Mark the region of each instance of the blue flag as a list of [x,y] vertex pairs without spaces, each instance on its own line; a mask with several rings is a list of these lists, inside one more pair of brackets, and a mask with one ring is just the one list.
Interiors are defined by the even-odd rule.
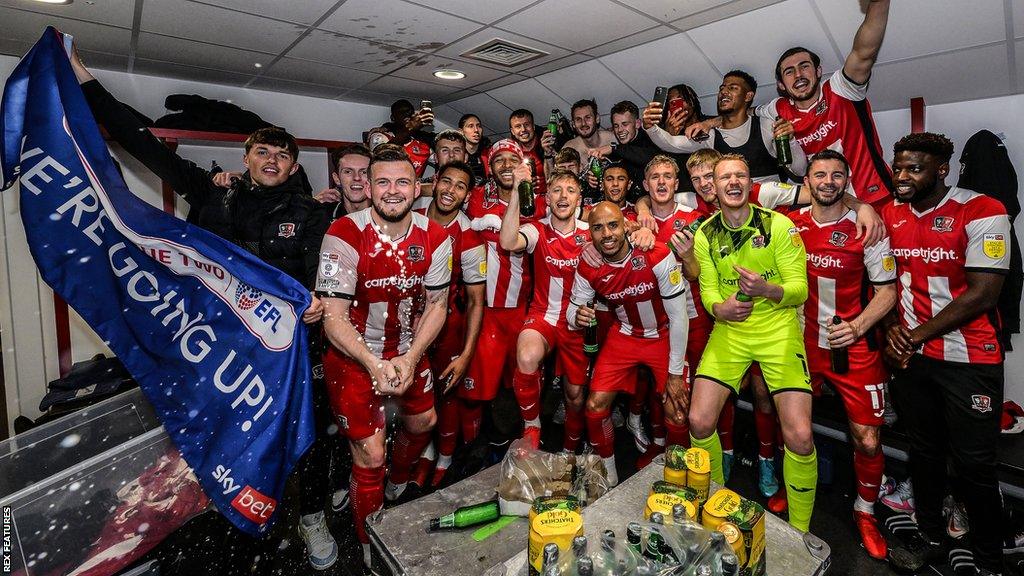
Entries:
[[234,525],[254,536],[264,533],[270,526],[290,470],[310,444],[314,436],[307,337],[300,315],[310,304],[309,292],[299,282],[227,241],[154,208],[131,193],[115,167],[69,62],[70,39],[49,27],[7,80],[0,109],[3,190],[20,180],[20,209],[31,253],[45,282],[77,311],[125,365],[152,402],[164,426],[215,505]]

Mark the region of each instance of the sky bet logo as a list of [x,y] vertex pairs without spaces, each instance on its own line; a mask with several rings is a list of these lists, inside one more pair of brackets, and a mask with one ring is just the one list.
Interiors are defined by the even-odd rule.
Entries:
[[240,281],[235,291],[235,303],[242,310],[250,310],[255,307],[253,313],[257,318],[270,325],[273,332],[277,332],[277,326],[281,316],[280,312],[270,301],[263,297],[263,292]]
[[231,475],[231,469],[219,464],[213,473],[214,477],[224,489],[224,495],[228,495],[235,491],[239,491],[231,503],[232,507],[253,523],[260,525],[265,524],[273,514],[277,504],[276,500],[265,495],[247,485],[243,487],[235,482]]

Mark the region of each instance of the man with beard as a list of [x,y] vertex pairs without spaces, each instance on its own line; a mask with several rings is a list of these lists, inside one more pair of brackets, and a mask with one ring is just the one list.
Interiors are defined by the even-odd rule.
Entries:
[[[280,127],[263,128],[250,135],[244,144],[244,173],[221,172],[215,176],[171,151],[151,134],[133,113],[106,90],[83,64],[75,47],[70,64],[96,119],[122,148],[164,181],[190,205],[187,221],[240,246],[307,287],[312,288],[315,283],[320,243],[328,223],[325,211],[303,187],[298,174],[298,147],[293,137]],[[324,570],[337,560],[337,545],[326,524],[323,506],[329,483],[331,448],[328,435],[331,420],[322,382],[314,368],[311,377],[317,438],[295,468],[301,479],[299,531],[307,548],[308,559],[314,568]],[[303,323],[312,327],[309,331],[311,367],[322,363],[319,323],[323,310],[320,299],[314,295],[310,306],[302,316]]]
[[369,207],[369,198],[366,192],[367,182],[367,170],[370,160],[370,152],[366,147],[360,144],[354,144],[343,149],[339,152],[336,163],[336,171],[332,172],[331,177],[335,187],[326,189],[317,194],[314,198],[325,205],[330,214],[331,222],[345,215],[350,214]]
[[[693,140],[682,134],[673,137],[655,123],[646,131],[656,146],[665,151],[679,153],[692,153],[702,148],[712,148],[723,154],[740,154],[750,163],[751,177],[755,182],[779,179],[779,169],[774,142],[775,137],[792,135],[794,126],[784,119],[774,121],[751,114],[750,109],[755,96],[757,84],[751,75],[741,70],[732,70],[725,75],[718,91],[717,102],[718,117],[708,121],[710,137],[699,141]],[[791,138],[789,144],[793,162],[786,168],[797,177],[803,176],[806,170],[807,161],[801,147]],[[663,110],[656,106],[645,110],[645,114],[660,118]]]
[[325,357],[325,371],[331,405],[351,448],[353,462],[350,489],[356,531],[368,567],[370,551],[365,525],[366,516],[382,507],[385,491],[385,399],[392,396],[400,405],[402,425],[394,444],[388,490],[396,493],[429,440],[435,421],[433,382],[429,363],[424,354],[444,325],[448,301],[452,253],[450,238],[442,227],[410,209],[420,190],[413,165],[402,152],[384,151],[374,156],[369,167],[371,207],[333,222],[322,242],[317,288],[325,302],[325,333],[331,344]]
[[796,141],[809,156],[827,148],[842,152],[849,162],[851,170],[851,194],[879,209],[891,201],[892,175],[883,157],[869,102],[866,97],[871,72],[884,38],[890,4],[889,0],[869,0],[866,15],[853,40],[853,46],[842,68],[823,82],[819,55],[803,47],[795,47],[785,51],[779,59],[776,69],[777,87],[785,98],[777,98],[759,108],[758,115],[771,119],[782,118],[792,123]]
[[[546,167],[544,162],[547,151],[542,146],[542,139],[538,136],[538,132],[542,131],[550,136],[550,133],[535,125],[533,114],[526,109],[517,109],[510,114],[509,121],[509,128],[512,137],[522,151],[523,158],[529,162],[533,171],[533,178],[534,194],[543,195],[546,191],[545,171]],[[486,162],[490,165],[489,157]]]
[[[491,178],[484,186],[474,189],[470,195],[466,211],[473,229],[478,231],[486,246],[486,305],[484,309],[481,330],[474,358],[457,392],[461,401],[463,442],[472,442],[477,436],[481,424],[484,404],[492,401],[497,396],[501,382],[511,382],[516,361],[515,355],[517,334],[508,327],[521,327],[525,319],[526,308],[532,289],[532,272],[530,264],[521,253],[510,252],[501,247],[500,234],[502,220],[516,191],[517,180],[516,169],[524,170],[524,154],[518,143],[511,139],[501,139],[492,146],[489,157]],[[536,196],[534,217],[523,218],[524,223],[531,222],[546,215],[545,196]]]
[[[438,419],[436,432],[438,456],[431,480],[432,487],[440,484],[451,462],[457,442],[460,423],[459,399],[450,390],[461,384],[476,348],[480,332],[484,302],[484,285],[486,278],[486,250],[478,234],[471,229],[471,222],[461,208],[472,186],[473,171],[468,164],[458,160],[445,162],[436,177],[433,198],[418,198],[414,210],[426,215],[431,221],[443,227],[451,239],[453,259],[452,267],[453,273],[449,296],[447,321],[435,340],[429,355],[432,372],[436,383],[435,391]],[[433,457],[422,457],[417,472],[422,468],[427,472]],[[437,142],[442,142],[445,132],[438,135]]]
[[571,110],[571,119],[577,135],[565,143],[561,149],[568,147],[575,149],[579,154],[581,158],[588,158],[588,150],[611,145],[615,140],[614,134],[610,131],[600,127],[600,117],[595,99],[582,99],[573,104]]
[[[540,402],[544,359],[554,352],[565,379],[563,386],[566,409],[563,449],[572,453],[577,449],[584,429],[583,406],[588,364],[583,348],[582,333],[569,329],[565,313],[583,246],[590,241],[587,224],[575,218],[581,202],[580,184],[576,175],[567,171],[557,170],[549,175],[547,197],[550,214],[540,220],[521,225],[518,194],[512,194],[503,218],[500,233],[500,247],[510,252],[531,254],[533,259],[534,283],[533,295],[527,316],[519,332],[516,347],[516,367],[512,382],[524,424],[523,436],[536,449],[540,443]],[[521,164],[515,170],[515,183],[530,178],[528,168]]]
[[677,424],[686,419],[688,383],[688,370],[685,357],[688,323],[684,294],[686,285],[676,259],[664,245],[659,243],[646,253],[635,249],[627,239],[624,220],[618,206],[602,201],[589,214],[589,227],[594,244],[601,254],[602,263],[595,267],[583,261],[579,263],[566,316],[574,329],[582,329],[596,320],[593,303],[599,297],[615,309],[616,318],[595,364],[585,414],[589,440],[605,464],[609,484],[613,486],[618,482],[614,453],[614,429],[609,414],[617,392],[632,393],[638,366],[649,368],[656,382],[656,393],[662,401],[668,420]]
[[458,125],[466,140],[467,163],[472,167],[474,176],[473,187],[481,185],[486,181],[486,170],[483,158],[490,145],[489,139],[483,135],[483,128],[479,117],[474,114],[464,114],[459,120]]
[[610,113],[613,132],[617,141],[588,151],[590,155],[621,163],[628,172],[631,183],[628,199],[633,202],[642,195],[641,185],[644,179],[644,172],[647,165],[653,157],[660,153],[645,131],[640,130],[639,110],[636,105],[629,101],[622,101],[612,107]]
[[446,130],[437,134],[434,141],[433,154],[436,160],[436,172],[427,182],[421,182],[421,196],[418,200],[424,200],[431,195],[438,175],[443,167],[454,161],[465,162],[467,157],[466,147],[467,143],[464,135],[459,130]]
[[951,461],[970,522],[970,544],[978,571],[957,565],[964,550],[950,550],[949,559],[956,573],[1001,574],[1002,508],[996,469],[1004,377],[999,321],[995,308],[1009,264],[1010,222],[1001,202],[974,191],[945,185],[954,144],[940,134],[919,133],[906,136],[895,144],[893,165],[896,201],[883,210],[898,271],[898,313],[888,316],[886,359],[895,367],[892,391],[910,442],[910,476],[913,484],[919,530],[906,540],[906,547],[890,549],[890,557],[899,568],[916,570],[924,564],[941,565],[947,544],[942,508],[947,478],[947,462]]
[[[865,549],[871,557],[884,561],[887,554],[887,543],[878,531],[874,510],[884,467],[879,433],[884,411],[883,387],[888,378],[873,328],[896,304],[896,264],[886,238],[869,248],[855,238],[856,228],[853,212],[840,202],[849,182],[848,164],[842,154],[826,149],[811,158],[805,183],[812,196],[812,205],[800,210],[791,216],[806,246],[809,293],[803,308],[804,340],[813,386],[817,389],[825,380],[840,394],[848,417],[858,495],[854,503],[854,518]],[[847,349],[848,366],[837,366],[830,361],[832,350]],[[874,294],[867,300],[869,284]]]
[[722,484],[722,448],[715,429],[721,409],[732,394],[737,393],[740,383],[753,362],[758,362],[774,401],[781,421],[785,448],[784,479],[789,489],[790,525],[807,532],[814,503],[818,467],[811,431],[811,387],[797,309],[807,298],[806,254],[799,233],[786,216],[749,204],[750,180],[745,160],[740,156],[722,156],[714,171],[720,210],[697,229],[694,251],[700,264],[700,294],[705,308],[716,320],[696,374],[689,416],[691,443],[710,452],[712,480]]

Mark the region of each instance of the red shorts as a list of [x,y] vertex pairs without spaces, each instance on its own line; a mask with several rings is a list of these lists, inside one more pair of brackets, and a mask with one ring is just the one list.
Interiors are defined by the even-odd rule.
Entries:
[[609,310],[595,310],[595,314],[598,322],[598,328],[597,332],[599,347],[603,347],[610,329],[614,323],[616,318],[615,313]]
[[445,370],[453,359],[461,354],[465,345],[465,316],[458,313],[449,315],[442,331],[435,340],[428,352],[429,361],[435,380],[439,378],[440,374]]
[[567,326],[553,326],[544,320],[542,314],[529,314],[522,325],[522,330],[533,330],[539,333],[545,340],[550,351],[556,353],[556,365],[558,373],[565,376],[570,384],[579,386],[586,385],[587,371],[589,361],[583,351],[583,330],[569,330]]
[[463,382],[458,388],[459,397],[468,400],[490,401],[495,398],[502,380],[511,386],[513,372],[516,365],[515,353],[518,334],[525,318],[525,307],[515,308],[498,308],[484,307],[481,331],[474,356]]
[[602,392],[622,392],[634,394],[637,380],[636,369],[640,366],[647,366],[652,373],[658,395],[664,391],[668,375],[669,359],[669,338],[642,338],[623,334],[618,330],[611,330],[596,362],[591,380],[591,390]]
[[425,412],[434,407],[433,381],[427,357],[421,358],[416,368],[413,383],[401,397],[381,396],[374,391],[370,374],[363,366],[332,347],[325,356],[324,365],[327,391],[330,405],[346,437],[353,441],[362,440],[384,429],[386,421],[384,403],[393,398],[398,402],[403,415],[413,415]]
[[881,426],[884,422],[884,383],[888,381],[889,375],[883,363],[880,352],[869,350],[866,344],[861,341],[849,350],[849,371],[845,374],[836,374],[831,369],[830,351],[813,344],[806,344],[808,356],[812,387],[817,394],[823,381],[828,381],[842,398],[848,418],[851,422],[868,426]]

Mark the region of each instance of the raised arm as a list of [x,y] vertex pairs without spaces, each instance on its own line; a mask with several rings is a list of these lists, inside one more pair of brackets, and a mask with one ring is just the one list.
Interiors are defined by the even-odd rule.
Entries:
[[890,0],[870,0],[867,5],[865,17],[854,38],[853,46],[847,57],[843,70],[844,74],[851,80],[859,84],[866,84],[870,77],[872,68],[878,56],[884,38],[888,17]]

